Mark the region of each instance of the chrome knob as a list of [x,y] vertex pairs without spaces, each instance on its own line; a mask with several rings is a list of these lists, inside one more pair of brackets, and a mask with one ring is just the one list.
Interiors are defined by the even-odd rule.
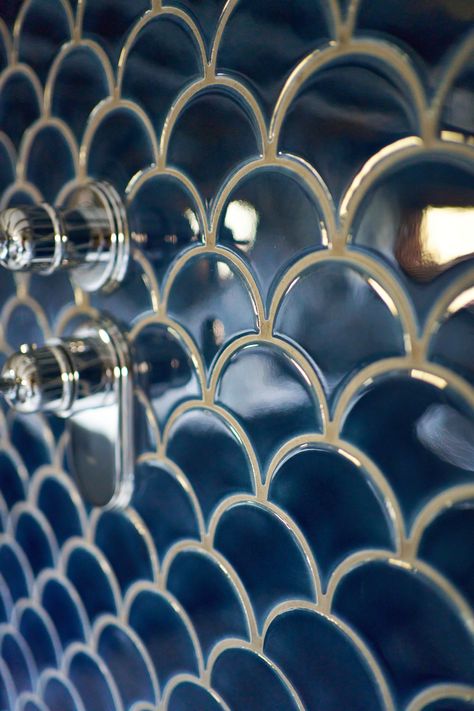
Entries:
[[59,413],[70,409],[73,401],[73,381],[71,375],[72,366],[64,347],[51,345],[39,348],[33,346],[23,346],[21,351],[11,356],[3,367],[0,383],[0,388],[10,407],[20,412],[27,413],[42,411]]
[[76,330],[71,338],[52,340],[42,346],[26,345],[8,358],[0,373],[0,390],[11,407],[20,413],[46,412],[67,418],[69,462],[84,498],[93,505],[111,507],[126,505],[132,493],[134,451],[133,436],[133,386],[131,357],[127,339],[112,320],[103,317],[98,321],[90,321]]
[[7,208],[0,212],[0,264],[7,269],[14,271],[28,271],[48,275],[60,269],[72,269],[72,276],[77,285],[88,292],[102,288],[110,291],[124,278],[129,258],[129,235],[125,211],[118,195],[110,184],[92,181],[71,190],[62,206],[56,207],[45,203],[38,205]]
[[9,357],[2,369],[0,387],[9,405],[14,409],[22,413],[49,412],[62,416],[66,416],[84,409],[101,406],[106,403],[108,393],[112,390],[115,376],[115,368],[120,366],[115,349],[112,344],[110,338],[104,331],[97,333],[60,341],[52,341],[41,347],[34,345],[24,345],[19,352]]

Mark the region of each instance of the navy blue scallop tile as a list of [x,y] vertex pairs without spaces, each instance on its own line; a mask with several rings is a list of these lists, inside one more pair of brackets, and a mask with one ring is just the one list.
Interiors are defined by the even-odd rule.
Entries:
[[70,39],[70,28],[67,14],[62,3],[58,0],[32,0],[23,18],[21,29],[19,45],[19,59],[23,62],[30,65],[36,72],[43,82],[45,81],[51,64],[61,45]]
[[431,339],[429,353],[430,360],[452,369],[474,385],[474,311],[469,300],[464,307],[460,308],[443,320]]
[[234,582],[224,571],[219,562],[210,558],[203,552],[188,550],[180,553],[172,562],[167,576],[167,588],[179,601],[188,614],[195,627],[204,655],[207,656],[218,642],[227,637],[248,639],[248,633],[245,613]]
[[[67,560],[66,575],[77,591],[83,603],[91,622],[102,613],[117,614],[117,604],[112,584],[103,560],[99,556],[99,551],[79,544],[71,552]],[[89,584],[93,579],[94,585]]]
[[139,187],[127,207],[129,223],[135,243],[141,248],[152,263],[158,276],[162,277],[166,269],[175,258],[187,248],[202,240],[203,227],[200,223],[198,210],[194,198],[186,187],[173,176],[159,174],[147,178]]
[[303,83],[285,116],[278,145],[282,151],[299,156],[315,166],[329,188],[335,201],[339,202],[352,180],[370,157],[383,148],[416,132],[416,120],[413,115],[412,104],[405,88],[390,75],[391,68],[384,69],[382,62],[375,70],[368,59],[364,62],[359,56],[356,60],[344,59],[327,63],[323,68],[313,74]]
[[373,482],[363,468],[338,452],[314,446],[298,451],[284,461],[274,474],[269,488],[269,498],[289,514],[300,528],[311,547],[321,574],[326,580],[332,570],[346,557],[360,549],[393,548],[394,543],[389,514],[380,492],[377,494]]
[[233,413],[241,423],[249,436],[259,458],[262,466],[266,465],[281,445],[291,437],[304,433],[319,431],[321,426],[319,408],[313,391],[299,364],[294,362],[284,351],[273,345],[255,343],[242,349],[231,356],[220,379],[216,399]]
[[12,0],[12,2],[5,5],[4,9],[2,6],[2,18],[8,27],[10,27],[14,24],[23,1],[24,0]]
[[24,597],[29,597],[29,588],[28,574],[32,572],[25,568],[25,562],[28,567],[28,561],[23,559],[18,555],[17,548],[5,535],[0,542],[0,573],[7,585],[11,598],[15,601]]
[[146,453],[157,449],[158,443],[158,436],[156,420],[147,400],[142,397],[142,393],[135,391],[134,398],[134,418],[133,425],[134,433],[135,453],[137,458]]
[[[52,460],[52,453],[50,445],[46,440],[47,434],[47,425],[43,416],[34,414],[24,415],[20,413],[13,413],[10,422],[10,437],[13,444],[21,455],[23,462],[31,475],[41,466],[50,464]],[[23,333],[23,338],[27,335]]]
[[35,312],[28,304],[20,303],[14,305],[13,311],[9,314],[9,319],[5,329],[5,334],[9,344],[12,349],[17,350],[26,342],[31,343],[40,343],[44,342],[44,334]]
[[25,483],[23,478],[19,472],[17,467],[17,463],[7,451],[1,449],[0,454],[0,490],[7,506],[11,509],[14,504],[25,498]]
[[[463,424],[472,421],[470,413],[461,406],[446,389],[440,389],[431,384],[412,377],[394,376],[378,382],[368,389],[349,412],[343,430],[343,436],[358,446],[376,463],[390,483],[399,501],[406,520],[411,522],[421,507],[445,488],[457,484],[473,482],[473,470],[464,466],[459,453],[448,449],[448,444]],[[452,418],[451,431],[440,426],[444,420],[438,416],[446,408],[457,416]]]
[[117,578],[123,593],[134,582],[140,580],[153,580],[153,572],[149,549],[143,533],[141,521],[137,522],[127,516],[123,511],[107,511],[102,513],[96,525],[94,539],[95,544],[104,554],[111,566]]
[[80,642],[85,640],[86,632],[82,619],[79,613],[74,593],[74,589],[70,589],[65,581],[58,577],[52,577],[47,580],[42,589],[41,596],[41,604],[48,613],[54,624],[59,638],[64,649],[71,643],[76,641]]
[[245,281],[234,266],[226,259],[211,255],[200,255],[189,260],[176,277],[171,287],[167,305],[169,315],[186,328],[193,337],[199,348],[205,361],[209,365],[220,349],[234,337],[245,332],[255,331],[256,323],[255,307]]
[[27,696],[21,699],[21,706],[18,706],[18,709],[22,711],[49,711],[40,699],[33,697],[31,698]]
[[[1,707],[7,709],[8,711],[11,707],[11,682],[7,681],[5,672],[3,674],[1,669],[0,672],[0,699]],[[6,670],[7,675],[8,673],[8,667],[4,667]]]
[[255,121],[250,112],[234,94],[214,88],[210,91],[203,91],[195,96],[178,117],[171,135],[168,152],[168,163],[179,168],[192,179],[203,197],[209,201],[215,196],[220,185],[228,174],[249,159],[257,157],[260,153],[255,130]]
[[154,160],[153,151],[150,137],[141,119],[133,112],[126,108],[117,108],[105,116],[101,121],[94,134],[88,154],[88,171],[92,178],[109,180],[120,192],[124,190],[127,184],[135,174],[153,164]]
[[159,461],[150,460],[139,465],[135,472],[135,487],[133,495],[132,504],[143,520],[152,538],[160,558],[164,557],[168,549],[179,540],[192,538],[199,539],[199,530],[193,505],[184,482],[179,479],[172,471],[168,471]]
[[[17,187],[10,191],[6,205],[8,207],[12,207],[30,205],[36,204],[36,200],[32,186],[28,185],[23,188]],[[4,280],[7,279],[9,274],[15,287],[12,290],[12,294],[16,289],[16,287],[12,272],[4,271]],[[0,94],[0,107],[3,95],[3,90]]]
[[82,535],[82,525],[78,510],[66,482],[53,476],[48,476],[42,482],[37,495],[37,505],[49,521],[59,545],[65,543],[70,537]]
[[78,711],[78,707],[68,682],[60,677],[51,675],[44,684],[42,696],[50,711]]
[[45,613],[31,604],[27,606],[23,607],[18,626],[19,631],[25,640],[32,654],[38,673],[41,673],[44,669],[57,667],[58,662],[57,653],[51,637],[50,629],[46,621]]
[[184,344],[173,329],[167,326],[155,323],[151,323],[143,328],[136,336],[134,340],[134,356],[136,376],[136,381],[151,402],[154,414],[162,427],[170,413],[181,403],[190,399],[197,399],[201,394],[201,390],[191,355]]
[[231,192],[222,210],[218,231],[218,242],[240,253],[256,272],[263,295],[269,292],[273,279],[282,273],[283,267],[289,265],[299,255],[312,249],[320,248],[324,242],[321,230],[321,216],[316,202],[300,179],[283,170],[264,168],[246,175]]
[[201,711],[222,711],[222,705],[212,696],[210,692],[194,683],[188,681],[179,683],[172,692],[168,704],[169,711],[189,711],[189,709],[198,709]]
[[164,0],[163,5],[167,5],[185,9],[190,16],[197,24],[202,35],[209,46],[217,26],[218,20],[225,4],[225,0],[200,0],[199,4],[192,0]]
[[107,52],[111,60],[116,65],[120,53],[121,47],[133,25],[143,16],[150,6],[150,2],[146,0],[137,0],[131,3],[126,0],[88,0],[85,8],[83,24],[83,33],[101,45]]
[[423,711],[471,711],[474,707],[474,701],[464,700],[447,697],[441,700],[430,703],[423,707]]
[[[13,273],[6,270],[2,270],[2,279],[0,282],[0,303],[5,304],[10,297],[15,296],[16,292],[16,286],[15,279]],[[18,196],[20,199],[22,205],[25,202],[21,199],[21,195]],[[0,96],[1,98],[1,91]]]
[[15,173],[15,167],[13,162],[14,158],[9,150],[3,140],[0,143],[0,194],[14,181]]
[[44,312],[52,329],[59,321],[62,315],[74,302],[74,296],[73,287],[68,272],[64,271],[60,271],[46,276],[32,273],[28,288],[29,295],[36,300]]
[[[0,69],[10,62],[0,79],[0,183],[9,206],[54,200],[76,171],[111,182],[126,199],[134,255],[122,287],[111,295],[73,293],[68,276],[17,278],[5,272],[0,282],[2,353],[55,331],[74,301],[112,314],[133,336],[136,383],[134,428],[138,461],[131,509],[99,513],[77,502],[67,476],[52,474],[50,463],[64,443],[64,425],[50,418],[8,415],[3,436],[20,458],[0,453],[0,557],[0,708],[28,711],[137,711],[160,703],[173,711],[306,709],[368,711],[419,705],[434,711],[466,709],[474,652],[466,602],[472,600],[472,503],[447,491],[473,482],[474,419],[460,392],[473,381],[471,296],[473,181],[468,152],[473,126],[472,56],[467,42],[474,15],[467,2],[388,0],[375,9],[367,0],[238,0],[84,0],[0,0]],[[371,379],[350,396],[327,440],[340,436],[337,452],[323,443],[290,452],[289,439],[322,432],[317,377],[334,411],[350,378],[364,367],[404,353],[410,342],[405,331],[419,332],[443,299],[440,318],[423,344],[435,374],[426,373],[424,360],[409,373]],[[319,190],[328,211],[332,201],[341,206],[339,239],[349,238],[345,253],[335,240],[336,263],[324,260],[334,226],[324,222]],[[394,515],[401,510],[400,527],[412,533],[420,570],[395,555]],[[200,46],[185,17],[201,34],[210,62],[198,93],[189,89],[203,74]],[[265,487],[254,480],[279,450],[287,452]],[[219,354],[245,333],[256,337],[223,362]],[[267,129],[280,96],[275,135],[260,136],[260,116]],[[347,557],[363,549],[364,563],[349,565]],[[388,483],[395,497],[381,495],[379,481]],[[289,271],[304,254],[305,272]],[[364,470],[356,449],[374,462]],[[381,164],[374,162],[380,148],[387,148]],[[205,400],[187,411],[186,400]],[[427,139],[424,143],[413,138],[422,128]],[[19,151],[18,184],[12,190]],[[428,104],[441,86],[434,110]]]
[[116,322],[125,328],[129,328],[143,316],[151,315],[153,311],[153,299],[150,292],[150,281],[141,264],[134,259],[130,259],[125,277],[119,288],[115,289],[109,293],[100,291],[91,294],[91,303],[98,311],[108,313]]
[[259,625],[262,626],[266,617],[272,608],[286,600],[314,600],[315,595],[313,583],[306,558],[294,535],[286,523],[279,518],[277,514],[256,503],[240,503],[233,506],[225,512],[219,522],[215,535],[214,546],[231,563],[242,582],[248,594]]
[[21,70],[10,74],[3,85],[0,96],[0,128],[13,142],[17,148],[25,131],[40,115],[40,109],[38,96],[34,88],[30,77]]
[[462,593],[470,603],[474,605],[474,557],[473,553],[474,533],[474,500],[459,501],[440,513],[424,530],[418,550],[418,557],[428,562],[436,569],[443,573]]
[[316,265],[296,278],[282,300],[275,322],[275,332],[288,337],[307,353],[317,369],[322,375],[327,392],[332,396],[340,385],[358,370],[372,362],[404,353],[403,331],[399,317],[391,298],[372,277],[342,263],[331,262]]
[[155,702],[155,694],[150,676],[150,672],[144,661],[142,654],[135,641],[130,635],[125,627],[113,622],[109,622],[101,630],[97,645],[97,651],[112,674],[120,694],[125,709],[130,708],[134,702],[142,701]]
[[269,627],[265,638],[264,651],[281,668],[295,688],[305,708],[312,709],[322,708],[326,711],[338,711],[349,708],[353,711],[380,711],[385,708],[377,683],[367,661],[347,634],[332,621],[323,615],[307,610],[290,610],[276,618]]
[[158,135],[161,130],[166,117],[172,105],[184,89],[201,75],[202,71],[197,44],[184,22],[172,15],[162,14],[152,19],[140,30],[127,56],[123,74],[122,89],[122,96],[135,102],[145,110],[152,121]]
[[39,189],[46,201],[53,202],[64,185],[75,177],[75,169],[73,153],[73,148],[58,127],[54,125],[46,125],[41,128],[34,137],[28,152],[26,174],[28,179]]
[[33,572],[36,577],[43,569],[54,566],[54,555],[51,544],[44,527],[42,519],[33,511],[23,510],[18,516],[15,528],[15,538],[23,550],[30,563]]
[[[269,118],[279,94],[294,67],[308,54],[330,39],[332,32],[328,4],[318,1],[309,3],[305,0],[293,0],[292,4],[281,0],[261,0],[258,4],[248,0],[244,0],[238,3],[225,28],[218,53],[218,67],[222,70],[245,80],[257,94]],[[277,53],[273,42],[262,42],[262,36],[281,38]]]
[[393,685],[399,705],[402,705],[426,686],[437,683],[474,683],[474,670],[472,664],[474,652],[474,641],[465,621],[453,602],[434,583],[419,572],[412,572],[401,565],[391,564],[381,561],[374,561],[358,567],[348,573],[339,583],[334,596],[333,607],[335,612],[348,622],[367,642]]
[[109,95],[109,86],[101,58],[87,46],[76,46],[65,55],[61,62],[55,79],[52,97],[52,113],[65,121],[74,134],[77,140],[81,140],[89,115],[97,104]]
[[198,668],[194,646],[188,630],[180,615],[170,602],[152,589],[145,589],[139,591],[133,600],[129,611],[128,620],[129,624],[142,640],[147,649],[156,671],[159,682],[162,688],[171,677],[179,673],[197,673]]
[[4,623],[8,622],[10,618],[11,604],[11,600],[9,590],[5,581],[3,577],[0,572],[0,623]]
[[[423,0],[414,4],[407,0],[389,0],[385,2],[382,8],[375,8],[369,0],[362,0],[357,16],[357,27],[363,32],[369,31],[378,37],[383,37],[392,42],[399,43],[405,48],[410,48],[423,58],[427,63],[436,65],[451,45],[457,42],[471,28],[474,17],[474,11],[470,5],[466,5],[464,10],[450,3],[438,3],[434,5],[428,0]],[[426,32],[426,22],[428,16],[430,32]]]
[[468,136],[474,134],[474,120],[471,109],[474,88],[474,69],[473,56],[472,53],[460,70],[458,75],[453,82],[446,96],[441,115],[441,127],[446,130],[450,131],[454,131]]
[[78,692],[84,704],[85,708],[91,711],[116,711],[117,707],[116,702],[116,697],[111,689],[109,681],[104,672],[105,668],[103,664],[88,651],[82,648],[77,650],[71,658],[68,665],[68,677],[74,685]]
[[0,630],[0,657],[8,667],[18,695],[24,691],[32,691],[34,682],[31,664],[25,654],[25,645],[20,643],[20,638],[9,629]]
[[[8,63],[8,48],[6,36],[0,32],[0,71],[3,71],[6,67]],[[5,20],[4,16],[2,19]],[[3,31],[3,26],[2,29]]]
[[472,267],[472,242],[468,239],[444,239],[447,234],[470,235],[474,198],[474,171],[449,155],[430,154],[400,161],[385,169],[364,196],[352,221],[351,234],[354,242],[379,257],[395,271],[414,306],[421,324],[423,324],[435,301],[456,279],[469,274]]
[[225,421],[209,410],[195,409],[181,416],[171,428],[168,447],[168,456],[179,465],[194,489],[205,517],[209,517],[215,507],[227,496],[238,493],[251,492],[253,488],[249,463],[236,435]]
[[288,711],[293,711],[299,708],[287,685],[283,680],[273,665],[256,653],[246,649],[235,648],[226,650],[220,654],[212,670],[211,683],[233,711],[272,711],[276,709],[284,709]]
[[[0,492],[0,534],[4,533],[7,527],[7,506],[4,497]],[[0,489],[1,491],[1,486]]]

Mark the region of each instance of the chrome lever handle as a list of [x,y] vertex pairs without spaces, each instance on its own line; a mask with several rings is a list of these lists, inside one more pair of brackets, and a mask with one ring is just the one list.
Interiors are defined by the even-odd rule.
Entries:
[[57,207],[44,203],[38,205],[7,208],[0,212],[0,264],[10,271],[26,271],[49,275],[60,269],[71,269],[73,279],[78,286],[88,292],[100,289],[111,290],[124,278],[128,263],[130,249],[128,228],[125,210],[116,191],[107,183],[91,181],[72,189],[62,206]]
[[131,356],[127,338],[109,318],[101,317],[100,321],[90,321],[78,328],[71,338],[51,340],[43,346],[26,345],[8,358],[2,369],[0,377],[0,389],[11,408],[22,413],[47,412],[67,418],[69,462],[83,496],[91,505],[109,508],[126,505],[132,493],[134,453],[133,420],[133,377]]

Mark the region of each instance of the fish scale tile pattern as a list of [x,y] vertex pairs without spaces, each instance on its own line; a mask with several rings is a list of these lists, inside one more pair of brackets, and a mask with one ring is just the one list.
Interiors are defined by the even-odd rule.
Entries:
[[0,412],[0,708],[24,711],[286,711],[457,710],[474,708],[474,389],[473,231],[474,183],[474,10],[469,0],[258,0],[5,0],[0,3],[0,206],[60,200],[69,186],[88,177],[110,181],[126,200],[133,236],[133,260],[125,283],[111,295],[81,293],[64,274],[51,277],[0,274],[0,346],[3,359],[22,343],[66,332],[80,319],[101,310],[121,321],[129,333],[137,364],[134,425],[137,451],[133,499],[126,510],[100,511],[83,504],[67,468],[67,432],[58,420]]

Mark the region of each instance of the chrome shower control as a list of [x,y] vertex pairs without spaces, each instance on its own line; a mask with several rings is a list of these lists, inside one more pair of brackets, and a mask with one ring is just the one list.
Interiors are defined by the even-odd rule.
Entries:
[[88,292],[103,288],[110,291],[124,278],[129,256],[129,235],[125,211],[118,195],[112,186],[107,183],[90,181],[72,189],[61,206],[57,207],[44,203],[38,205],[7,208],[0,212],[0,264],[11,271],[28,271],[48,275],[60,269],[72,269],[72,276],[77,285]]
[[127,340],[115,323],[105,317],[98,321],[90,321],[78,328],[69,339],[48,341],[44,346],[27,345],[8,358],[1,371],[0,390],[12,408],[22,413],[47,412],[67,418],[69,463],[84,497],[92,505],[113,507],[126,505],[131,495],[133,478],[133,394],[131,357]]
[[67,416],[80,410],[100,406],[107,403],[113,390],[115,377],[115,368],[120,366],[117,350],[108,333],[103,328],[96,331],[89,328],[76,334],[74,338],[63,340],[54,340],[41,347],[34,345],[23,345],[21,350],[8,358],[2,370],[0,386],[6,399],[12,408],[24,413],[39,412],[51,412],[61,416]]

